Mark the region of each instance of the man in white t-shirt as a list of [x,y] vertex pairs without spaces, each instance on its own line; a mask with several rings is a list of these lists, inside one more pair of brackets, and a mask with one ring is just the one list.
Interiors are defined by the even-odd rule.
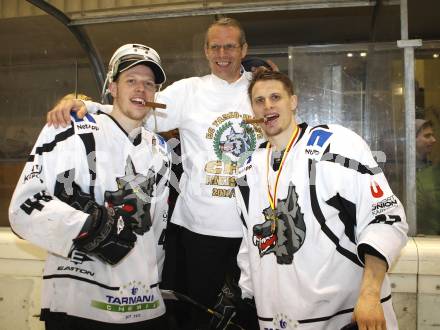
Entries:
[[[237,279],[239,272],[236,262],[236,258],[241,241],[242,234],[240,217],[235,206],[235,180],[238,170],[263,139],[261,131],[257,126],[246,124],[244,119],[251,117],[251,108],[247,93],[251,74],[243,70],[241,63],[247,52],[247,45],[244,32],[237,20],[224,18],[213,23],[207,30],[204,48],[212,73],[202,77],[194,77],[177,81],[157,94],[157,101],[167,105],[167,109],[163,111],[156,110],[156,116],[150,116],[147,122],[147,127],[153,127],[157,124],[157,131],[166,131],[176,128],[180,131],[183,167],[184,171],[180,183],[180,192],[171,221],[181,228],[180,237],[184,263],[183,269],[178,269],[179,276],[183,276],[188,295],[207,306],[214,306],[217,295],[227,276]],[[80,108],[79,116],[85,112],[84,103],[68,102],[52,110],[48,116],[50,122],[62,125],[71,108]],[[209,321],[204,312],[194,311],[189,329],[199,329],[206,328]],[[112,111],[107,106],[86,102],[88,111]]]

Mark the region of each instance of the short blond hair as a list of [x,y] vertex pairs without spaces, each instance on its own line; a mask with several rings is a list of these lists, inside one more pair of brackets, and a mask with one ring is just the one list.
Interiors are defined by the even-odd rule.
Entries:
[[222,17],[211,24],[206,31],[205,36],[205,45],[208,46],[208,36],[209,30],[213,27],[217,26],[226,27],[234,27],[238,29],[240,33],[240,37],[239,40],[240,46],[242,46],[247,43],[246,42],[246,38],[245,33],[239,21],[233,18],[226,17]]

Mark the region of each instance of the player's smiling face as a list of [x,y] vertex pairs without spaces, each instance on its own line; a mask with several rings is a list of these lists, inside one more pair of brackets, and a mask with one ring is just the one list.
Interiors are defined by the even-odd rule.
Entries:
[[297,97],[288,93],[282,82],[275,80],[261,80],[256,82],[252,89],[252,107],[255,117],[260,118],[265,118],[265,122],[260,124],[263,130],[268,138],[282,134],[289,131],[292,126],[296,124],[294,117],[294,111],[297,105]]
[[123,116],[130,120],[139,121],[143,120],[149,110],[149,108],[145,106],[145,102],[149,101],[153,101],[156,87],[155,82],[154,84],[155,78],[153,71],[145,65],[140,64],[120,73],[118,80],[110,85],[110,89],[114,100],[115,109],[119,110],[122,116]]
[[240,31],[238,28],[230,26],[212,26],[209,30],[207,36],[207,43],[205,46],[205,54],[209,62],[211,72],[220,78],[229,82],[233,82],[240,78],[241,59],[245,57],[247,50],[247,44],[240,45]]

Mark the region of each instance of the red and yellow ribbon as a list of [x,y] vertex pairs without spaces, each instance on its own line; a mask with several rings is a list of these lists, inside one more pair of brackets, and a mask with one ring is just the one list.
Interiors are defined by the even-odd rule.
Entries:
[[276,205],[276,198],[278,182],[286,159],[288,154],[294,143],[298,135],[299,131],[299,129],[297,125],[296,127],[290,138],[290,139],[286,148],[284,151],[282,159],[276,176],[273,195],[272,195],[269,182],[269,174],[271,146],[269,142],[266,147],[267,151],[267,170],[266,174],[267,178],[268,196],[270,205],[273,210],[275,209]]

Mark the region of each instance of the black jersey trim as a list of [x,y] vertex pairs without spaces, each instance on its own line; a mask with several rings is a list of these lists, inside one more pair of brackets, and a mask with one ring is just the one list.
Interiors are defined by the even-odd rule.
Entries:
[[245,174],[245,176],[237,178],[236,180],[236,184],[239,188],[239,189],[244,201],[247,213],[248,211],[249,213],[249,203],[250,191],[249,186],[247,181],[247,177]]
[[334,208],[338,211],[338,216],[344,226],[344,230],[345,234],[353,244],[356,244],[356,237],[355,233],[356,223],[356,205],[350,201],[344,198],[338,193],[325,202]]
[[244,216],[242,212],[240,212],[240,218],[243,225],[246,229],[248,228],[244,218]]
[[320,160],[325,161],[336,163],[346,168],[354,170],[362,174],[366,174],[373,175],[378,174],[382,172],[381,168],[379,166],[375,167],[370,167],[359,162],[353,159],[351,159],[341,155],[328,152],[325,152]]
[[309,184],[311,203],[313,213],[315,217],[319,223],[323,232],[335,245],[338,252],[357,265],[362,267],[362,265],[358,258],[356,254],[346,249],[339,244],[339,239],[331,230],[326,224],[326,220],[320,208],[317,196],[316,189],[316,166],[317,160],[309,159]]
[[266,141],[263,141],[265,142],[260,143],[258,147],[258,149],[264,149],[266,148],[268,143],[270,142]]
[[87,161],[89,169],[90,180],[89,189],[89,193],[92,199],[94,199],[96,176],[97,175],[96,160],[97,155],[96,150],[96,144],[95,139],[93,133],[88,133],[84,134],[78,134],[83,143],[85,148]]
[[126,131],[118,122],[118,121],[109,114],[101,112],[98,113],[106,116],[110,118],[121,130],[128,138],[129,134]]
[[354,311],[354,308],[349,308],[337,312],[332,315],[323,317],[308,319],[300,320],[296,321],[301,324],[307,323],[311,323],[318,322],[326,321],[338,315],[340,315],[352,312]]
[[[332,315],[323,317],[308,319],[300,320],[296,321],[301,324],[306,323],[310,323],[326,321],[338,315],[349,313],[354,311],[354,308],[349,308],[337,312]],[[381,299],[380,302],[383,303],[391,299],[391,294]]]
[[45,152],[51,152],[59,142],[63,141],[74,135],[75,131],[73,126],[73,122],[71,122],[71,127],[68,129],[56,135],[52,141],[48,143],[45,143],[41,146],[36,148],[34,156],[33,154],[29,155],[28,159],[28,163],[34,161],[35,155],[40,155],[41,155]]
[[302,123],[298,125],[298,126],[300,130],[299,135],[297,139],[297,142],[295,143],[298,143],[304,135],[308,126],[305,122]]
[[329,126],[325,124],[320,124],[322,125],[317,125],[312,127],[310,130],[311,131],[312,131],[318,128],[322,128],[328,130],[329,130]]
[[[329,316],[308,319],[298,320],[296,321],[301,324],[307,323],[310,323],[326,321],[338,315],[349,313],[354,311],[354,308],[349,308],[337,312]],[[273,321],[273,318],[269,318],[263,317],[258,316],[258,320],[270,322]],[[380,302],[383,303],[391,299],[391,294],[381,299]]]
[[67,278],[80,281],[89,283],[110,290],[116,291],[120,289],[120,287],[114,287],[110,286],[88,279],[73,275],[65,274],[55,274],[51,275],[47,275],[43,276],[43,280],[45,280],[57,278]]
[[142,141],[142,131],[140,131],[133,140],[133,145],[136,146],[140,145]]
[[[43,276],[43,280],[46,280],[56,278],[68,278],[85,282],[99,286],[104,288],[110,290],[116,291],[120,289],[120,287],[116,287],[108,286],[99,282],[88,279],[73,275],[67,274],[52,274],[54,275],[49,275]],[[151,283],[150,288],[154,288],[159,286],[161,282],[157,282],[157,283],[152,284]]]
[[123,133],[127,136],[134,146],[137,146],[141,144],[142,140],[142,131],[139,132],[134,139],[130,139],[129,137],[130,137],[128,133],[119,123],[116,119],[109,114],[102,112],[99,111],[98,114],[100,114],[108,116],[120,129]]

